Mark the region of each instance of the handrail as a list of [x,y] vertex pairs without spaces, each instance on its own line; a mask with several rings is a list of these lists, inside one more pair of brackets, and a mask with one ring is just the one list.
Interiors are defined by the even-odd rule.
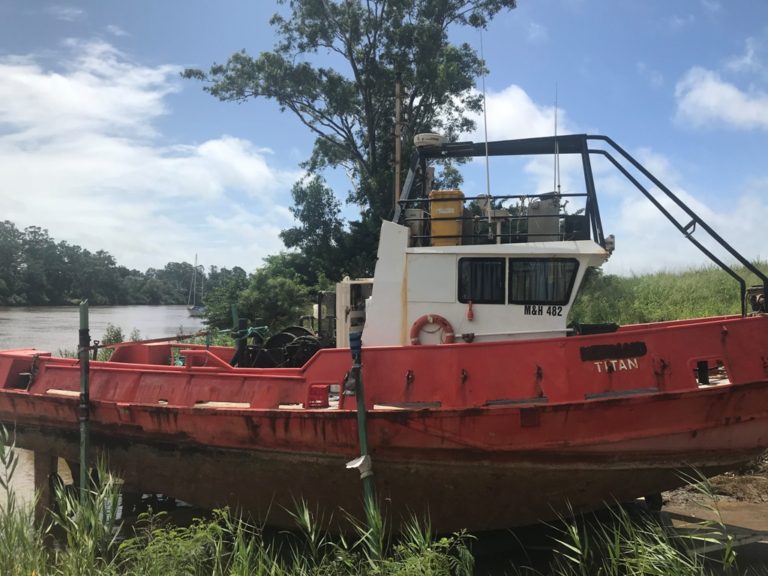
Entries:
[[610,138],[603,135],[587,135],[588,140],[601,140],[610,146],[649,180],[692,219],[688,224],[683,225],[622,165],[606,150],[589,148],[589,154],[599,154],[607,158],[677,229],[713,262],[736,280],[740,286],[741,306],[741,315],[746,317],[746,279],[717,257],[699,241],[693,237],[697,225],[704,229],[714,241],[763,282],[764,293],[768,293],[768,277],[744,257],[716,232],[686,204],[632,156]]

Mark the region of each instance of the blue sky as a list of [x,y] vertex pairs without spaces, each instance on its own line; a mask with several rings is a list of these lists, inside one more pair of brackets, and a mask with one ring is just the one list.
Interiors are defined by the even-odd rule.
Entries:
[[[243,48],[254,55],[273,46],[275,39],[268,22],[277,5],[271,0],[205,2],[198,0],[60,2],[0,0],[0,216],[22,227],[40,224],[54,237],[93,250],[106,249],[123,265],[143,269],[198,257],[201,264],[256,269],[264,257],[283,248],[277,233],[291,224],[290,187],[302,175],[298,164],[309,155],[313,139],[298,121],[267,100],[225,105],[203,92],[200,84],[178,77],[184,66],[205,67]],[[612,0],[518,0],[518,8],[495,19],[482,37],[490,74],[486,80],[490,139],[551,135],[554,122],[554,92],[557,85],[559,132],[607,133],[644,162],[750,258],[768,258],[768,169],[763,148],[768,130],[768,3],[755,1],[681,0],[676,2]],[[635,193],[623,186],[604,165],[596,167],[605,230],[617,237],[617,250],[606,270],[624,274],[697,265],[704,261]],[[528,186],[540,189],[553,179],[547,163],[524,165]],[[482,170],[476,166],[466,181],[467,193],[483,193]],[[478,31],[456,29],[452,40],[481,45]],[[348,184],[338,176],[331,178],[343,200]],[[491,183],[503,182],[506,175],[493,173]],[[567,162],[563,182],[570,184]],[[466,138],[482,140],[480,131]]]

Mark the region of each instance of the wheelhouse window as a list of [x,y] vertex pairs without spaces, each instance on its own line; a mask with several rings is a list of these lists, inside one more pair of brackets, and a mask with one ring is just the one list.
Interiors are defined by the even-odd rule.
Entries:
[[458,291],[459,301],[465,303],[470,301],[480,304],[505,304],[505,258],[459,258]]
[[561,305],[568,304],[578,268],[578,261],[574,259],[509,259],[509,304],[556,304]]

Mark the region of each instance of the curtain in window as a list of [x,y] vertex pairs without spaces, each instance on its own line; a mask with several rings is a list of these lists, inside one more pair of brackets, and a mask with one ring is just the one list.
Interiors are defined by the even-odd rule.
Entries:
[[529,259],[511,259],[509,277],[509,303],[523,303],[564,304],[569,300],[570,292],[578,265],[577,260]]
[[475,303],[504,303],[505,263],[504,258],[461,258],[459,262],[459,302],[466,302],[471,301]]

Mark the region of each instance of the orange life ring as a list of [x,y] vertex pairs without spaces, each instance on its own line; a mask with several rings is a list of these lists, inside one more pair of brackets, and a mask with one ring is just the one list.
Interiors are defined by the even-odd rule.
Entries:
[[433,324],[438,325],[443,332],[441,343],[454,343],[454,333],[453,328],[449,321],[440,315],[432,314],[428,314],[420,317],[413,323],[410,332],[411,345],[421,345],[419,337],[422,330],[426,325]]

